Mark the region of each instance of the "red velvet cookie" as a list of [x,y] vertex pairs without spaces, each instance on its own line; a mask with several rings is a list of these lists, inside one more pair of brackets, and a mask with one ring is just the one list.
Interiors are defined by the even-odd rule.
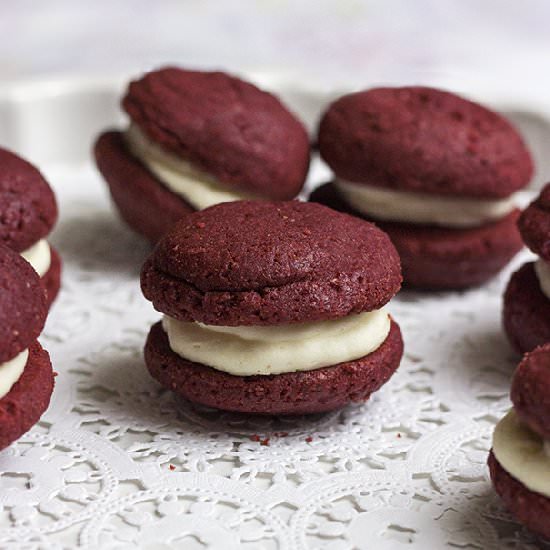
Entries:
[[333,319],[382,307],[400,289],[401,277],[398,256],[388,237],[372,224],[313,203],[241,201],[221,204],[193,214],[180,221],[159,243],[143,268],[141,279],[142,291],[158,310],[184,321],[190,320],[219,325],[268,325]]
[[546,440],[550,440],[550,342],[545,345],[537,348],[533,351],[525,355],[515,373],[512,384],[511,397],[517,415],[523,423]]
[[0,398],[0,449],[5,448],[20,437],[34,426],[48,407],[53,390],[54,378],[52,367],[48,353],[41,347],[37,340],[29,345],[29,356],[24,370],[21,376],[6,395]]
[[[370,219],[388,235],[399,252],[406,285],[426,289],[459,289],[481,284],[499,272],[515,255],[523,247],[516,225],[520,210],[514,210],[502,219],[477,227],[458,229],[416,224],[378,221]],[[340,211],[354,213],[339,195],[332,184],[326,184],[312,192],[310,200],[330,207]]]
[[155,243],[174,223],[186,215],[194,211],[193,207],[158,181],[144,165],[127,151],[122,133],[118,132],[106,132],[99,137],[95,145],[95,156],[97,165],[109,186],[111,196],[121,216],[130,228]]
[[550,499],[543,495],[530,490],[514,477],[509,474],[500,464],[492,452],[489,456],[488,462],[491,478],[496,491],[506,506],[510,511],[520,522],[533,531],[547,538],[550,538],[550,524],[548,520],[550,516]]
[[534,263],[531,262],[523,265],[518,271],[513,274],[508,284],[504,295],[503,324],[508,338],[516,350],[522,354],[550,341],[550,300],[541,292],[540,284],[534,269]]
[[521,235],[526,245],[536,254],[545,260],[550,262],[550,182],[543,189],[537,199],[531,203],[521,216],[518,224]]
[[355,182],[361,182],[392,189],[461,197],[503,198],[525,186],[531,177],[533,168],[531,157],[518,133],[506,119],[489,109],[451,93],[427,87],[403,87],[399,88],[377,88],[344,96],[331,104],[320,122],[318,141],[321,155],[338,177]]
[[[22,253],[47,236],[54,227],[58,214],[57,205],[53,191],[40,172],[31,164],[15,154],[0,148],[0,242],[18,253]],[[52,263],[48,272],[43,275],[43,285],[49,288],[48,292],[52,302],[59,289],[60,283],[60,258],[52,249]]]
[[[423,87],[381,88],[344,96],[329,106],[320,123],[318,141],[321,155],[335,173],[336,181],[312,193],[311,200],[370,219],[389,234],[401,257],[405,283],[421,288],[438,289],[459,289],[481,284],[501,270],[523,246],[515,225],[518,214],[508,202],[510,194],[527,185],[533,171],[531,158],[519,134],[503,117],[477,104],[450,93]],[[396,209],[399,199],[403,204],[400,212]],[[345,194],[346,186],[356,194]],[[465,216],[466,201],[470,210]],[[386,204],[379,202],[381,193]],[[359,206],[358,200],[367,201]]]
[[[223,191],[249,194],[251,198],[283,200],[294,198],[302,189],[309,166],[309,140],[306,130],[293,114],[274,96],[245,81],[221,72],[204,72],[168,67],[148,73],[130,84],[122,103],[141,139],[163,155],[162,162],[174,165],[174,159],[187,163],[194,171],[193,179],[197,180],[196,171],[215,182]],[[185,194],[167,187],[162,177],[147,170],[147,162],[129,141],[108,133],[100,138],[95,151],[98,167],[107,181],[122,216],[135,230],[154,240],[171,225],[171,216],[190,205],[192,210],[200,208]],[[153,213],[148,210],[147,197],[153,197]],[[134,188],[133,176],[137,175],[141,192]],[[151,227],[151,215],[155,216],[160,211],[159,220]],[[162,207],[168,207],[168,216],[162,216]],[[157,189],[161,185],[173,199]]]
[[0,244],[0,363],[6,362],[28,347],[39,335],[43,327],[47,313],[44,290],[41,285],[39,277],[30,265],[21,256],[5,246]]
[[54,226],[58,215],[55,197],[51,188],[40,172],[32,165],[18,156],[0,147],[0,242],[19,252],[24,251],[49,234]]
[[148,137],[163,148],[176,154],[212,175],[229,186],[274,199],[289,199],[297,195],[302,187],[309,164],[309,140],[305,128],[281,103],[276,97],[242,80],[221,72],[190,71],[172,67],[168,67],[145,74],[142,78],[131,83],[122,105],[130,117]]
[[[161,239],[143,268],[141,282],[144,294],[158,310],[176,319],[224,327],[277,326],[310,322],[332,320],[379,309],[398,291],[401,279],[397,253],[386,235],[369,223],[315,204],[298,202],[265,202],[244,201],[221,204],[190,215],[179,222]],[[152,328],[145,349],[145,360],[150,373],[165,387],[193,401],[226,410],[263,414],[301,414],[326,411],[353,401],[364,400],[388,380],[399,364],[404,349],[398,325],[392,321],[389,333],[376,349],[362,357],[309,370],[251,375],[231,374],[207,365],[194,362],[173,351],[163,326],[159,323]],[[222,343],[218,353],[223,354]]]

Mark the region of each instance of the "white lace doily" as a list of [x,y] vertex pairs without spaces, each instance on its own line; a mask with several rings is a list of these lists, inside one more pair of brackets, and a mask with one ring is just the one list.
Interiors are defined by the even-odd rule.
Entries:
[[366,404],[319,416],[279,420],[220,413],[178,401],[147,375],[141,352],[149,327],[160,316],[141,295],[137,276],[149,247],[125,228],[112,211],[102,182],[92,170],[48,170],[59,199],[62,216],[52,240],[64,259],[63,288],[41,339],[59,373],[51,406],[37,427],[0,454],[0,548],[9,548],[210,549],[325,549],[474,548],[489,550],[536,548],[543,543],[516,524],[504,510],[489,484],[486,462],[493,427],[509,406],[509,382],[517,361],[505,339],[500,325],[501,293],[510,270],[483,288],[463,293],[401,293],[389,307],[403,330],[407,350],[397,375]]

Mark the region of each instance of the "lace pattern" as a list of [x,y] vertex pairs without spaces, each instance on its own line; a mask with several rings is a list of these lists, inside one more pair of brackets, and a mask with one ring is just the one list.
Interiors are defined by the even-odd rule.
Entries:
[[[511,269],[484,287],[466,292],[426,294],[404,291],[389,306],[404,333],[406,352],[400,371],[367,403],[323,415],[301,418],[254,418],[197,407],[173,397],[149,377],[143,365],[142,349],[149,326],[160,317],[142,297],[138,283],[139,269],[149,249],[145,243],[125,229],[110,209],[102,183],[93,171],[50,170],[63,214],[52,241],[64,257],[64,286],[41,339],[59,373],[51,405],[39,425],[0,455],[0,548],[146,548],[385,549],[401,547],[507,549],[540,548],[543,543],[518,525],[503,509],[488,480],[486,460],[495,423],[509,407],[509,381],[518,359],[508,346],[500,326],[501,292]],[[525,259],[527,252],[513,263],[515,267]]]

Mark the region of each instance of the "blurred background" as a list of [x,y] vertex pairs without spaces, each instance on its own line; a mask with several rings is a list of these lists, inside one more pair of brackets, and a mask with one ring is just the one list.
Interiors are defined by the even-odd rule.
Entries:
[[[125,83],[128,77],[162,64],[173,63],[190,67],[221,68],[249,76],[268,87],[274,73],[280,81],[298,83],[302,90],[321,94],[324,99],[358,88],[380,84],[430,84],[458,91],[508,113],[522,127],[535,151],[539,165],[544,162],[546,146],[550,139],[550,0],[279,0],[97,0],[90,2],[51,0],[47,2],[0,0],[0,92],[13,91],[13,83],[40,83],[52,81],[47,93],[56,93],[55,82],[75,78],[104,79]],[[0,141],[11,141],[27,129],[3,129],[15,125],[13,108],[3,116],[0,104]],[[90,117],[103,118],[104,107],[90,105]],[[312,127],[315,123],[317,104],[305,116]],[[301,111],[305,102],[294,94],[293,100]],[[107,118],[112,121],[117,107],[113,104]],[[28,143],[13,144],[33,153]],[[28,85],[18,99],[33,93]],[[39,130],[36,139],[44,137]]]
[[547,90],[550,82],[550,3],[546,0],[274,0],[97,0],[90,2],[51,0],[47,2],[0,0],[0,79],[6,81],[55,75],[135,73],[167,62],[239,70],[274,69],[332,84],[370,82],[456,82],[478,78],[480,87],[497,85],[502,88]]

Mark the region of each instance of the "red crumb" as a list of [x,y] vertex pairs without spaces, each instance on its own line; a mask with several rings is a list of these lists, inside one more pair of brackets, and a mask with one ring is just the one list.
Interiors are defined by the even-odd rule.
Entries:
[[401,438],[401,434],[399,433],[397,433],[397,437],[400,438]]
[[169,468],[172,472],[173,471],[177,468],[172,464],[169,464]]
[[[258,442],[262,445],[265,446],[269,446],[271,438],[271,437],[262,437],[258,434],[254,434],[250,436],[249,435],[249,439],[254,442]],[[284,437],[288,436],[288,432],[273,432],[273,437]]]
[[305,440],[307,443],[311,443],[313,439],[311,436],[309,436],[305,438]]
[[56,377],[57,377],[59,373],[55,371],[53,371],[53,376]]

